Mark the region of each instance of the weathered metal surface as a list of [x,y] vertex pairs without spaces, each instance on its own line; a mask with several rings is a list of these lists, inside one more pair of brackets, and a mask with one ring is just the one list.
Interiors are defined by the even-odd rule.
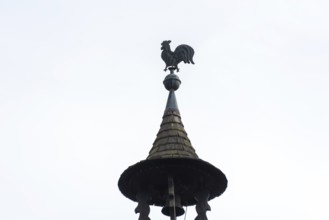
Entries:
[[168,68],[171,69],[176,69],[178,73],[179,70],[178,65],[178,64],[183,61],[185,63],[190,63],[194,64],[193,58],[194,54],[194,52],[193,48],[188,45],[180,45],[174,50],[176,51],[171,51],[170,45],[168,45],[172,42],[170,40],[168,41],[163,41],[161,45],[162,45],[161,50],[163,50],[161,54],[161,58],[162,58],[166,65],[165,69],[164,70],[165,72]]
[[195,199],[197,200],[196,209],[197,214],[198,214],[195,220],[207,220],[206,212],[211,210],[211,209],[208,203],[209,195],[210,194],[206,191],[201,191],[197,193],[196,192]]
[[137,220],[150,220],[150,218],[148,216],[150,212],[150,208],[148,203],[150,199],[150,197],[148,193],[146,192],[138,192],[136,195],[136,199],[138,203],[138,205],[135,209],[135,213],[139,213],[139,219]]
[[171,74],[167,75],[164,80],[163,83],[166,89],[169,91],[173,90],[176,91],[179,87],[181,83],[181,82],[179,78],[175,73],[174,75],[174,69],[171,68],[170,71]]
[[175,197],[175,193],[173,177],[170,175],[168,178],[168,190],[169,204],[170,214],[171,220],[176,220],[176,208]]

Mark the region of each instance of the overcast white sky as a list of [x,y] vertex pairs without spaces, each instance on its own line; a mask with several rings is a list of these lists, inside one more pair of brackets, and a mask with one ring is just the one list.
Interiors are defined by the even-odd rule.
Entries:
[[[114,219],[137,220],[134,210],[137,204],[125,198],[118,190],[117,182],[121,173],[129,166],[146,158],[158,131],[168,93],[161,84],[167,73],[163,72],[164,64],[160,57],[162,40],[172,40],[172,49],[181,44],[190,44],[195,50],[195,65],[180,65],[182,85],[176,94],[184,125],[199,156],[221,169],[227,176],[229,182],[227,190],[222,196],[211,201],[212,210],[208,215],[209,220],[309,220],[329,220],[329,61],[329,2],[325,0],[298,0],[254,1],[250,0],[212,1],[152,1],[148,0],[130,1],[33,1],[0,1],[0,220],[110,220]],[[160,208],[152,207],[150,216],[153,220],[168,219],[160,213]],[[186,220],[195,219],[194,207],[189,207]]]

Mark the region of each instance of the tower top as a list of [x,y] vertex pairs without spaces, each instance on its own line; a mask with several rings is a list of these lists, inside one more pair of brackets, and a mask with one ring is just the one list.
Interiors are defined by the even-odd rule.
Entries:
[[150,211],[149,205],[163,206],[162,213],[171,217],[171,220],[176,220],[176,216],[181,216],[184,212],[183,206],[187,206],[196,205],[197,215],[197,220],[207,220],[206,213],[210,208],[208,201],[220,195],[226,190],[227,184],[227,180],[224,174],[217,168],[211,164],[199,158],[194,149],[188,137],[181,119],[181,115],[178,107],[175,93],[179,88],[181,81],[174,71],[179,70],[177,66],[180,61],[194,64],[193,59],[194,50],[188,45],[179,45],[174,52],[170,52],[169,41],[163,41],[161,50],[163,50],[161,55],[166,64],[165,70],[169,69],[170,73],[165,78],[163,83],[169,94],[159,131],[147,158],[129,167],[121,174],[118,185],[120,190],[125,196],[134,201],[139,202],[135,212],[140,214],[139,220],[149,220],[148,215]]

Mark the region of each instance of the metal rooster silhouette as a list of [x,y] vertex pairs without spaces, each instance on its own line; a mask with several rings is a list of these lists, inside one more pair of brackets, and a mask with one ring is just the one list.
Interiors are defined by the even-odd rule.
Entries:
[[166,65],[165,69],[163,70],[165,71],[169,68],[170,70],[174,70],[176,69],[178,73],[179,71],[178,64],[182,61],[184,61],[184,63],[190,63],[194,64],[193,58],[194,54],[194,52],[193,48],[188,45],[183,45],[185,44],[180,45],[176,48],[174,52],[171,51],[170,45],[168,45],[172,42],[169,40],[167,41],[163,41],[161,45],[162,45],[161,50],[163,50],[161,54],[161,58],[162,58]]

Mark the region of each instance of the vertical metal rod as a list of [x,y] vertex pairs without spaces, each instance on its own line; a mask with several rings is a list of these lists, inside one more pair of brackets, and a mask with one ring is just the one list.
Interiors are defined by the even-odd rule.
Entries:
[[176,220],[176,209],[175,198],[174,181],[172,176],[169,176],[168,178],[168,182],[169,198],[169,203],[170,215],[170,219],[172,220]]

